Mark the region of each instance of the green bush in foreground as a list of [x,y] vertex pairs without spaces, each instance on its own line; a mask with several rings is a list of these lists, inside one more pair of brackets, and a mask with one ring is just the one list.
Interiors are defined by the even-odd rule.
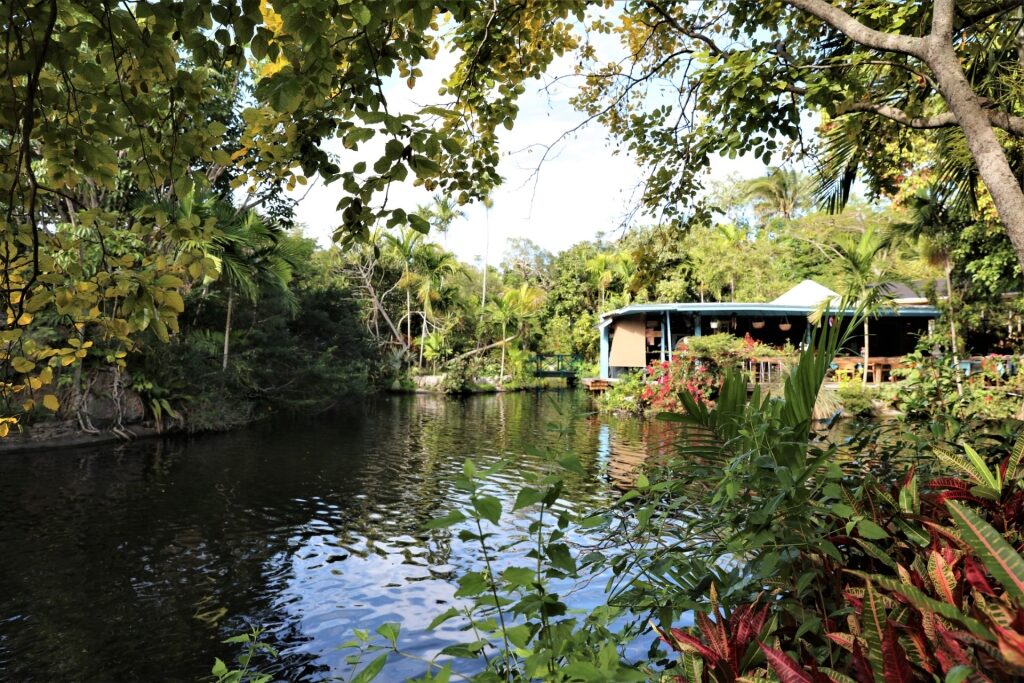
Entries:
[[[748,395],[742,375],[728,372],[712,408],[683,393],[686,415],[665,416],[679,425],[678,458],[637,477],[636,485],[611,508],[578,515],[560,500],[563,482],[583,473],[575,457],[555,449],[541,453],[551,463],[548,472],[531,476],[510,507],[489,493],[486,483],[503,465],[480,471],[468,460],[457,485],[469,494],[470,506],[429,523],[430,529],[479,544],[483,566],[460,577],[457,595],[467,601],[437,616],[433,625],[458,619],[466,628],[467,642],[448,647],[424,665],[423,681],[445,681],[454,676],[451,658],[467,658],[473,681],[566,681],[681,680],[693,683],[768,680],[790,682],[879,683],[911,681],[1018,680],[1024,673],[1024,561],[1014,548],[1024,542],[1024,438],[1008,449],[1005,438],[971,434],[971,443],[949,450],[919,438],[901,442],[868,436],[852,440],[848,459],[837,445],[810,437],[814,402],[840,338],[826,329],[802,356],[779,396]],[[354,681],[386,680],[388,658],[402,655],[398,625],[385,625],[375,634],[360,632],[350,643]],[[605,604],[581,614],[571,609],[566,587],[590,580],[605,583]],[[528,531],[512,546],[494,547],[490,530],[507,515],[531,512]],[[579,550],[568,540],[577,528],[604,539]],[[627,645],[650,642],[650,648],[640,659],[627,657]],[[934,449],[933,457],[910,462],[901,458]]]

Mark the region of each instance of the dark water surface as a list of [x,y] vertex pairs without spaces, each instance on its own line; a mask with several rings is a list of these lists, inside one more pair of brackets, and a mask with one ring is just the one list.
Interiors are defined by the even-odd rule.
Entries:
[[[454,626],[427,632],[430,620],[453,603],[455,575],[480,563],[478,551],[445,532],[422,532],[423,523],[465,503],[465,495],[452,486],[466,456],[483,466],[509,456],[516,464],[494,480],[495,492],[509,502],[516,493],[520,472],[545,467],[541,459],[525,454],[529,446],[558,444],[578,452],[586,473],[567,482],[568,497],[577,506],[599,505],[616,497],[615,486],[646,453],[663,449],[664,424],[621,421],[592,415],[588,396],[573,392],[479,396],[457,401],[427,396],[383,397],[339,413],[307,420],[280,419],[228,434],[87,449],[0,456],[0,679],[16,681],[189,681],[208,676],[215,655],[228,660],[239,651],[219,641],[254,624],[265,626],[282,654],[275,666],[279,679],[317,680],[351,673],[336,647],[350,638],[353,627],[372,629],[385,621],[402,621],[402,649],[426,655],[466,638]],[[397,663],[385,680],[398,680],[422,671],[419,665]],[[582,608],[600,598],[583,590],[572,598]],[[511,536],[528,523],[522,514],[501,533]],[[567,435],[550,430],[552,420],[569,426]]]

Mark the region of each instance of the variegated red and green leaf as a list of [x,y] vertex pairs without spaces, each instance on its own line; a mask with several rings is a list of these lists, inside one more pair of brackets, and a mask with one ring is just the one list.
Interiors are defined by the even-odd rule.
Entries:
[[[852,571],[849,572],[875,584],[884,589],[896,593],[902,596],[921,612],[924,617],[930,613],[937,617],[941,617],[960,624],[972,633],[981,638],[992,639],[991,633],[979,622],[952,605],[932,598],[916,587],[905,584],[892,578],[878,575],[869,575],[862,572]],[[868,639],[868,645],[872,644]]]
[[769,664],[778,677],[781,683],[814,683],[813,677],[802,667],[795,662],[787,655],[779,650],[760,644],[761,649],[765,656]]
[[996,580],[1019,604],[1024,602],[1024,560],[1000,533],[970,509],[950,500],[946,505],[954,521],[963,533],[964,539],[974,550],[977,556]]
[[933,550],[929,555],[928,564],[928,575],[935,592],[942,600],[955,607],[959,607],[956,597],[957,583],[953,570],[938,551]]

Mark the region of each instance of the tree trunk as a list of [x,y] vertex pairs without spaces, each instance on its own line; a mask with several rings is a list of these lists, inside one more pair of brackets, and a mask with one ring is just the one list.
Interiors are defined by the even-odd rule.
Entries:
[[865,317],[863,325],[864,342],[863,347],[863,358],[862,379],[862,383],[866,388],[868,381],[868,367],[870,354],[869,343],[869,321],[868,317]]
[[226,319],[225,323],[224,340],[222,362],[222,370],[226,371],[228,366],[229,354],[230,336],[232,323],[233,303],[234,299],[233,294],[233,287],[229,284]]
[[951,279],[952,265],[947,258],[945,266],[945,278],[947,290],[947,306],[949,317],[951,340],[951,347],[954,366],[957,370],[955,375],[958,395],[963,396],[963,387],[962,380],[959,373],[958,337],[955,319],[955,312],[953,298],[952,280]]
[[482,290],[480,314],[480,320],[483,321],[486,303],[487,291],[488,260],[489,242],[489,208],[485,203],[485,247],[483,257],[482,282]]
[[[506,348],[504,344],[502,344],[501,349],[501,359],[499,377],[499,385],[503,385],[504,378],[505,358]],[[504,323],[502,326],[502,338],[505,338],[506,334],[507,327]]]
[[947,104],[963,131],[981,177],[991,196],[1013,246],[1019,262],[1024,268],[1024,192],[1011,170],[1004,150],[995,134],[988,116],[979,102],[976,94],[964,75],[959,59],[947,37],[931,36],[927,60],[935,74],[938,86]]
[[411,349],[413,339],[411,331],[411,293],[408,287],[408,270],[406,270],[406,329],[407,347]]
[[427,330],[427,319],[425,311],[422,316],[422,321],[421,340],[419,352],[419,359],[418,364],[421,369],[423,366],[423,358],[425,342]]

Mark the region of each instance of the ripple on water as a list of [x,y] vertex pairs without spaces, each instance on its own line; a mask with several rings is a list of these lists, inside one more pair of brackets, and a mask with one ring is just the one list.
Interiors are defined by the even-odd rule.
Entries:
[[[280,680],[317,680],[348,673],[339,644],[349,640],[354,627],[372,630],[386,621],[401,621],[403,649],[426,657],[465,637],[454,621],[428,632],[429,621],[449,606],[457,605],[455,576],[481,563],[476,546],[458,540],[454,530],[424,532],[423,523],[467,502],[467,495],[453,485],[468,457],[487,468],[507,456],[511,463],[486,486],[509,506],[524,474],[548,471],[551,465],[527,453],[532,446],[556,445],[547,423],[561,419],[546,395],[514,394],[453,401],[422,396],[386,398],[311,421],[279,420],[229,434],[193,439],[141,442],[122,447],[0,457],[0,680],[192,680],[207,675],[215,655],[226,659],[237,651],[219,641],[251,624],[264,625],[282,655],[271,667]],[[582,417],[559,449],[576,451],[586,472],[566,484],[573,508],[587,507],[615,496],[604,474],[618,441],[639,443],[637,427]],[[494,531],[497,544],[524,533],[531,520],[529,511],[518,511]],[[554,396],[564,415],[576,404],[587,407],[585,395],[566,393]],[[397,662],[388,680],[419,674],[419,665]],[[516,559],[507,555],[496,562],[500,569]],[[583,592],[580,607],[595,598]]]

